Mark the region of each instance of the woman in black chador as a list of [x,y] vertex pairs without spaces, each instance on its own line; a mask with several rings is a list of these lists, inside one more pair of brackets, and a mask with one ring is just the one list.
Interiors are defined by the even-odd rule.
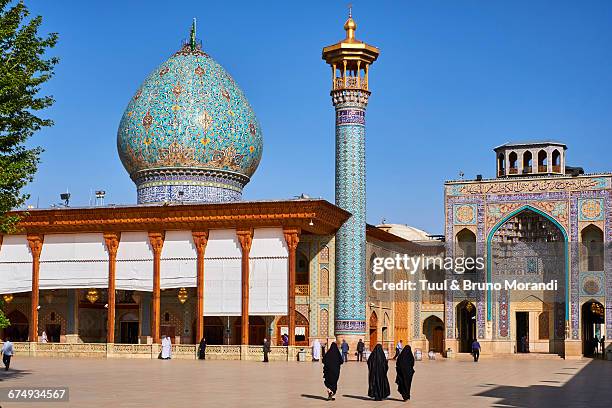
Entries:
[[367,360],[369,375],[369,383],[368,396],[377,401],[381,401],[390,395],[390,388],[387,376],[388,366],[387,359],[381,345],[377,344]]
[[402,395],[404,402],[410,399],[411,384],[414,373],[414,368],[415,360],[411,350],[411,347],[407,345],[403,349],[397,360],[396,365],[397,374],[396,383],[398,386],[398,392]]
[[337,391],[337,384],[340,373],[340,367],[343,362],[343,360],[336,343],[333,342],[323,357],[322,361],[323,363],[324,385],[326,386],[328,393],[328,400],[332,400]]
[[204,337],[203,336],[199,344],[198,351],[198,359],[203,360],[205,359],[206,347],[206,341]]

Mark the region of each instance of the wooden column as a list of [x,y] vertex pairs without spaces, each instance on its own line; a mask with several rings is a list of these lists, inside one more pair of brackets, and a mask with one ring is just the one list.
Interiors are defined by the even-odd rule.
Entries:
[[295,292],[296,270],[296,251],[299,241],[300,228],[284,228],[284,235],[289,252],[288,261],[288,328],[289,346],[295,346]]
[[164,240],[164,232],[149,232],[149,239],[153,252],[154,257],[153,264],[153,281],[152,304],[151,331],[152,339],[154,344],[160,343],[160,323],[161,319],[160,304],[161,297],[160,282],[160,270],[161,256]]
[[204,305],[204,261],[205,251],[208,239],[208,231],[201,231],[197,232],[192,232],[194,242],[197,252],[197,263],[196,267],[197,277],[197,285],[196,318],[196,337],[195,339],[196,343],[200,341],[204,335],[203,313]]
[[38,317],[39,295],[39,274],[40,256],[42,249],[44,237],[43,235],[27,235],[28,242],[32,255],[32,281],[31,304],[31,309],[29,342],[38,342]]
[[105,233],[104,236],[106,247],[109,255],[108,274],[108,298],[107,321],[107,343],[114,343],[115,335],[115,306],[116,302],[115,298],[116,292],[115,288],[116,274],[116,259],[120,237],[120,233],[110,232],[112,233]]
[[241,335],[241,345],[249,345],[249,253],[251,248],[253,236],[253,229],[244,229],[242,230],[237,230],[237,234],[242,250],[242,262],[241,266],[242,276],[242,289],[241,293],[242,297],[242,307],[241,312],[242,316]]

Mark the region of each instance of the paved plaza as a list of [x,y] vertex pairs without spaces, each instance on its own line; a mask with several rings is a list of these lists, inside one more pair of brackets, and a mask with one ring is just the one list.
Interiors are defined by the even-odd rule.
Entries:
[[390,361],[389,377],[392,388],[391,398],[383,402],[370,401],[367,397],[367,365],[351,361],[342,368],[337,399],[331,403],[323,400],[322,366],[318,363],[274,362],[267,364],[246,361],[136,360],[53,359],[21,357],[14,360],[14,370],[0,372],[0,388],[69,386],[70,401],[55,403],[2,403],[1,407],[89,407],[93,406],[114,407],[197,407],[212,406],[235,407],[316,407],[326,405],[341,407],[379,406],[452,407],[608,407],[612,398],[612,362],[585,360],[536,360],[482,359],[478,364],[468,361],[453,361],[417,362],[413,386],[413,400],[406,403],[402,402],[396,390],[394,362]]

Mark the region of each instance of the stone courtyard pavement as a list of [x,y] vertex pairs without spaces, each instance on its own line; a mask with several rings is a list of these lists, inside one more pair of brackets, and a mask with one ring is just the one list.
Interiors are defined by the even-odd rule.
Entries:
[[342,368],[337,399],[332,402],[323,401],[322,368],[321,363],[272,362],[268,364],[242,361],[142,360],[126,360],[60,359],[17,357],[12,362],[14,369],[8,372],[0,370],[0,388],[68,386],[70,401],[51,403],[0,403],[1,407],[160,407],[175,408],[198,407],[319,407],[323,406],[348,407],[376,406],[395,407],[409,406],[422,407],[610,407],[612,399],[612,362],[585,360],[537,360],[483,359],[479,362],[442,360],[430,362],[417,362],[412,401],[406,403],[402,402],[394,384],[395,376],[394,362],[390,361],[389,377],[392,390],[391,400],[378,403],[367,399],[367,365],[351,361]]

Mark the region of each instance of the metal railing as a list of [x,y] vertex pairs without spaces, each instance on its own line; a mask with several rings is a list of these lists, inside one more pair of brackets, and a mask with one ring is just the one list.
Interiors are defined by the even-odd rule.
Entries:
[[343,89],[359,89],[368,90],[368,83],[366,77],[357,77],[347,76],[345,77],[339,77],[335,78],[334,83],[334,90]]

